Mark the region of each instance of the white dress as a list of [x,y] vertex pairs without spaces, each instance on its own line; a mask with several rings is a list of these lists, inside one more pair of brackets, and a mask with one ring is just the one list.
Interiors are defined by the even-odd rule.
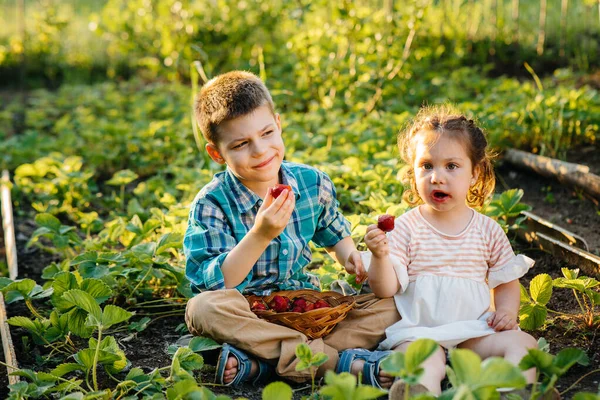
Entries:
[[[534,260],[522,255],[515,255],[503,230],[494,220],[475,211],[467,227],[459,235],[447,235],[439,231],[426,221],[418,207],[396,219],[394,230],[387,235],[390,245],[390,255],[401,289],[393,298],[402,319],[386,329],[386,338],[378,347],[383,350],[391,349],[404,342],[424,338],[433,339],[446,348],[451,348],[468,339],[485,336],[495,333],[487,324],[486,319],[492,313],[490,290],[501,284],[520,278],[533,266]],[[371,253],[365,252],[362,259],[366,266],[370,264]]]

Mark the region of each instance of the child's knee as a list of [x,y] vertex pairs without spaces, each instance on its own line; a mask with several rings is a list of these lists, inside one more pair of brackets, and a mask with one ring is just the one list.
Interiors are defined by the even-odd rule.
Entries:
[[439,379],[440,381],[445,377],[446,373],[446,359],[445,352],[440,348],[431,356],[425,361],[423,367],[427,370],[426,374],[433,378]]
[[211,292],[204,292],[195,296],[189,300],[186,306],[185,317],[185,321],[189,331],[195,335],[202,335],[203,331],[202,327],[205,325],[205,321],[213,319],[215,311],[214,301],[211,301]]
[[534,337],[527,333],[522,331],[517,331],[519,334],[519,342],[527,349],[537,348],[538,346],[537,340]]

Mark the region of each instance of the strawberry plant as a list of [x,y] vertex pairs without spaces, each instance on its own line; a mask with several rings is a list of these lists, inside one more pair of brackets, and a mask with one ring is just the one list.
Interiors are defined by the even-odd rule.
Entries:
[[579,317],[583,322],[584,326],[590,329],[600,324],[600,316],[597,311],[600,304],[600,293],[597,288],[600,288],[600,282],[596,279],[585,276],[579,276],[579,269],[574,269],[562,268],[561,271],[564,277],[554,279],[552,283],[553,287],[560,288],[571,289],[574,296],[581,311]]

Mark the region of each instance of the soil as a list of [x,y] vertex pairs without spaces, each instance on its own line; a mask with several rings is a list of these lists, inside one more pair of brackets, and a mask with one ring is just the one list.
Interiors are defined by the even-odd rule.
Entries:
[[[568,229],[586,239],[592,253],[600,254],[600,217],[598,201],[587,196],[578,191],[527,171],[521,171],[500,162],[497,166],[498,191],[514,188],[523,188],[525,193],[522,201],[532,206],[532,212]],[[586,351],[590,359],[590,366],[574,366],[557,384],[558,391],[564,391],[587,373],[600,368],[600,332],[583,328],[576,318],[555,317],[550,313],[547,325],[542,329],[533,333],[536,338],[544,337],[550,344],[550,351],[554,354],[567,347],[577,347]],[[183,321],[183,317],[169,317],[151,323],[147,329],[129,338],[130,333],[119,333],[115,335],[132,366],[141,367],[145,372],[170,365],[171,359],[166,349],[185,333],[177,329]],[[25,245],[35,227],[31,220],[18,216],[16,222],[18,257],[21,276],[39,280],[43,268],[53,261],[57,261],[57,257],[34,249],[26,249]],[[521,281],[526,288],[536,274],[547,273],[553,278],[561,277],[560,268],[567,266],[573,268],[552,256],[526,244],[517,244],[515,250],[536,260],[536,265]],[[11,328],[13,340],[21,368],[40,369],[39,354],[24,347],[21,337],[25,336],[22,330]],[[553,310],[576,315],[580,310],[571,292],[565,289],[555,289],[548,307]],[[600,152],[584,148],[569,153],[567,160],[589,165],[593,173],[600,174]],[[208,386],[214,393],[227,395],[233,398],[243,396],[251,400],[261,399],[262,387],[244,386],[237,388]],[[563,398],[571,398],[576,392],[583,391],[595,392],[599,390],[600,373],[595,373],[586,377],[565,394]],[[200,381],[208,384],[214,381],[216,353],[204,354],[206,365],[201,374]],[[295,390],[294,400],[310,394],[310,385],[292,385]],[[8,306],[9,315],[28,315],[27,309],[17,303]],[[0,368],[0,395],[6,394],[6,373],[4,368]],[[108,377],[100,375],[100,383]]]

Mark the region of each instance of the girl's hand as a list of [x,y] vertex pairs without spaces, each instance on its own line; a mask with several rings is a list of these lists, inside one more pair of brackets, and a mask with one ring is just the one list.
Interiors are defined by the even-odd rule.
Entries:
[[367,226],[367,232],[365,236],[365,242],[367,246],[372,253],[374,257],[379,258],[384,258],[389,255],[389,251],[388,240],[385,232],[380,229],[374,224]]
[[513,330],[518,329],[517,315],[513,312],[507,310],[499,309],[487,319],[488,326],[492,328],[497,332],[508,330]]
[[356,282],[361,283],[366,280],[368,276],[360,255],[360,252],[355,250],[351,252],[346,261],[345,266],[346,271],[350,274],[356,274]]

